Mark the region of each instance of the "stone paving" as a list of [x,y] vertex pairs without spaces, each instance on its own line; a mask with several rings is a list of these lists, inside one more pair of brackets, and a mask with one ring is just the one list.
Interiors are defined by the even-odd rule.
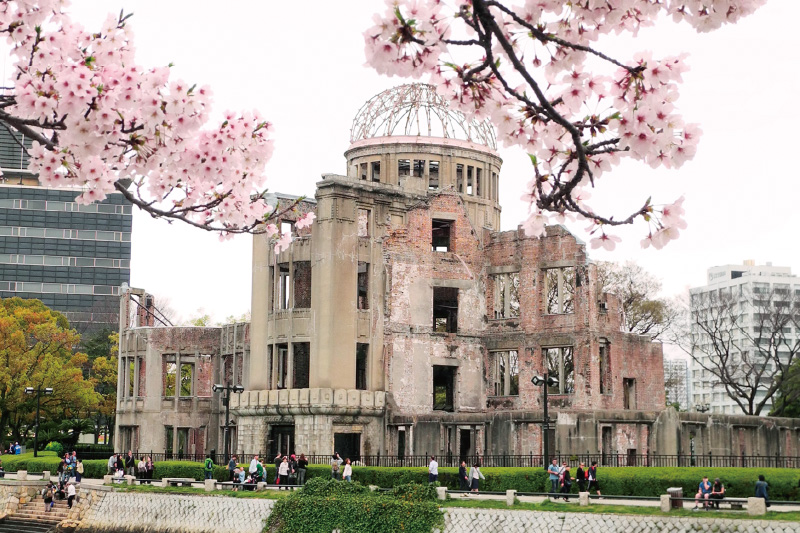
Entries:
[[471,532],[478,533],[509,533],[537,531],[551,533],[666,533],[703,532],[726,533],[730,532],[747,533],[800,533],[800,523],[779,521],[738,520],[689,517],[628,516],[624,515],[545,512],[449,508],[445,514],[445,524],[444,533]]

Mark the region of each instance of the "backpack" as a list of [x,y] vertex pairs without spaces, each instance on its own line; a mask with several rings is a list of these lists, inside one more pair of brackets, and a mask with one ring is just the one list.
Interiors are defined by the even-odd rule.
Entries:
[[53,492],[52,488],[48,488],[45,494],[44,498],[47,499],[52,500],[54,495],[53,496]]
[[208,470],[213,470],[213,461],[209,458],[208,457],[205,461],[205,469]]

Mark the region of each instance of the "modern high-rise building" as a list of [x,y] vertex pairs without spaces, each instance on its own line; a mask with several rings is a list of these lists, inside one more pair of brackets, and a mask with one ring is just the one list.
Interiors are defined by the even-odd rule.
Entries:
[[[738,365],[740,373],[752,374],[760,356],[766,365],[774,365],[762,354],[770,350],[784,363],[788,360],[790,350],[796,345],[798,330],[792,326],[775,328],[770,313],[780,313],[782,309],[790,309],[800,296],[800,277],[792,275],[790,267],[773,266],[770,262],[757,266],[754,261],[748,260],[740,265],[726,265],[709,268],[707,272],[707,285],[690,289],[692,321],[691,326],[693,360],[690,365],[692,406],[708,405],[712,413],[742,414],[742,409],[728,394],[721,380],[709,370],[719,358],[716,354],[722,351],[730,353],[726,368]],[[764,399],[766,389],[772,381],[764,376],[771,375],[771,367],[767,366],[755,399],[756,403]],[[768,414],[772,404],[769,400],[761,411],[762,416]],[[771,342],[777,346],[767,346],[763,342]],[[749,356],[751,363],[742,364]]]
[[690,406],[689,379],[689,364],[687,360],[683,359],[663,359],[666,399],[666,404],[671,405],[677,403],[680,410],[689,410]]
[[130,282],[132,208],[120,194],[112,194],[103,202],[80,206],[74,201],[80,191],[73,189],[53,189],[40,186],[36,175],[27,170],[28,158],[23,146],[30,147],[30,140],[0,128],[0,168],[3,174],[0,178],[0,298],[17,297],[40,300],[49,307],[64,314],[74,328],[83,333],[106,327],[116,330],[118,323],[120,284]]

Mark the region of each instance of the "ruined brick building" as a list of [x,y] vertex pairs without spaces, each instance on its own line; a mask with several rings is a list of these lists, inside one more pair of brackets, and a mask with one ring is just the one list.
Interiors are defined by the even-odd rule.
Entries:
[[[666,410],[661,345],[645,337],[621,332],[620,305],[613,295],[601,293],[584,244],[561,226],[550,226],[542,238],[527,237],[522,230],[500,231],[499,191],[501,166],[491,126],[470,122],[449,109],[431,87],[414,84],[384,92],[366,103],[354,121],[345,175],[326,174],[317,185],[315,200],[298,204],[298,211],[314,210],[317,218],[310,230],[301,233],[289,249],[277,255],[263,235],[254,236],[251,324],[238,326],[238,335],[220,328],[156,333],[157,328],[128,328],[121,337],[121,391],[118,442],[142,449],[174,449],[179,444],[188,453],[221,448],[222,407],[199,378],[243,385],[245,392],[231,397],[233,449],[245,452],[327,454],[337,449],[343,456],[432,454],[456,458],[474,455],[537,455],[542,453],[542,391],[530,379],[546,372],[558,381],[549,391],[551,450],[563,454],[687,454],[692,439],[699,453],[797,453],[798,425],[785,420],[753,428],[752,420],[741,422]],[[146,411],[160,430],[139,432]],[[184,379],[184,364],[190,384],[180,393],[175,375]],[[274,201],[287,206],[288,197],[275,196]],[[280,224],[290,227],[293,218],[286,215]],[[205,343],[217,338],[217,351]]]

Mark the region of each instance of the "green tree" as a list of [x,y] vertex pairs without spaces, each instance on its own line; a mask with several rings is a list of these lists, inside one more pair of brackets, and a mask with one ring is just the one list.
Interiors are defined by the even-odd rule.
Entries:
[[782,377],[781,384],[778,391],[770,413],[771,416],[780,416],[785,417],[800,418],[800,359],[796,359],[792,365],[787,369]]
[[25,300],[18,298],[0,299],[0,435],[18,440],[24,439],[35,425],[36,396],[25,394],[25,387],[53,389],[53,395],[43,395],[40,400],[41,413],[44,419],[57,420],[79,418],[81,414],[95,408],[99,401],[99,396],[94,389],[94,383],[83,376],[83,369],[89,359],[85,353],[74,351],[80,342],[80,336],[69,327],[69,323],[63,315],[48,308],[38,300]]
[[96,391],[99,395],[99,401],[95,411],[91,414],[92,424],[91,430],[94,434],[95,443],[99,442],[100,433],[104,430],[107,443],[114,427],[117,391],[119,334],[108,328],[104,328],[83,342],[88,356],[88,363],[85,374],[93,383]]

